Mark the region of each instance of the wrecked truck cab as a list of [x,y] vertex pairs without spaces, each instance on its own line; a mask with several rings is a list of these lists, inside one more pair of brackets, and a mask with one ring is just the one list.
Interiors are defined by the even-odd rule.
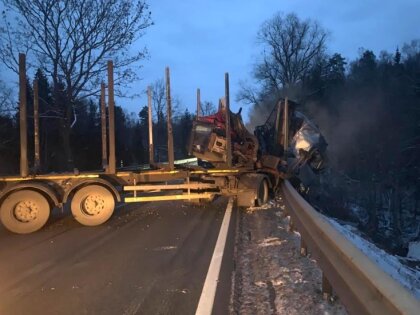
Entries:
[[[227,146],[225,120],[226,114],[223,108],[213,115],[198,117],[193,124],[190,145],[190,153],[199,159],[208,162],[214,167],[225,167],[227,160]],[[257,160],[258,144],[258,139],[248,131],[243,123],[240,111],[235,114],[230,111],[230,131],[232,147],[232,165],[235,167],[246,167],[253,168],[254,164]]]
[[294,131],[289,142],[289,147],[291,152],[298,160],[301,165],[306,164],[315,172],[321,171],[325,168],[326,160],[326,149],[328,144],[315,123],[307,118],[302,112],[295,111],[291,119],[291,130]]
[[[258,140],[260,147],[259,156],[271,155],[280,157],[288,161],[288,173],[292,174],[300,169],[304,166],[309,166],[313,172],[320,172],[325,168],[327,143],[316,124],[310,120],[303,114],[295,109],[300,105],[288,99],[287,123],[288,128],[287,133],[284,129],[285,119],[284,115],[285,99],[280,99],[264,124],[256,127],[254,133]],[[287,147],[286,152],[284,152],[284,147]],[[287,138],[287,142],[285,144],[285,138]]]

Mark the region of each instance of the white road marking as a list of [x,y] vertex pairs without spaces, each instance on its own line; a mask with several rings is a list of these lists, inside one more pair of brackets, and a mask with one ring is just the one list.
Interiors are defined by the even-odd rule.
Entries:
[[214,302],[221,266],[224,250],[226,243],[227,235],[232,212],[233,202],[233,198],[230,198],[229,202],[227,206],[221,227],[210,264],[205,281],[196,312],[195,315],[209,315],[212,313]]

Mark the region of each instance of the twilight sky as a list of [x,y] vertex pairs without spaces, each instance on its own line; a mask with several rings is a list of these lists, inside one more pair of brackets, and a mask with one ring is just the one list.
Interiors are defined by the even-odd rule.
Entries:
[[[276,11],[287,13],[294,12],[302,19],[309,18],[317,20],[330,34],[327,50],[331,53],[338,52],[350,59],[357,57],[359,48],[372,49],[377,56],[381,50],[393,51],[404,43],[420,37],[419,19],[420,13],[420,0],[414,0],[358,0],[348,1],[326,0],[215,0],[148,0],[155,25],[148,29],[147,35],[140,39],[139,46],[146,45],[150,53],[150,59],[143,62],[144,67],[140,76],[144,79],[132,87],[138,92],[145,90],[146,86],[157,79],[163,78],[165,66],[169,66],[171,70],[172,95],[179,97],[182,104],[195,111],[196,89],[201,88],[201,99],[211,101],[217,105],[218,98],[224,94],[224,72],[230,72],[231,107],[234,112],[244,104],[237,104],[234,100],[239,88],[238,84],[240,80],[250,80],[252,67],[260,51],[256,38],[257,31],[262,23],[273,16]],[[146,98],[131,100],[120,100],[119,104],[125,107],[129,112],[133,111],[138,112],[140,106],[146,105]],[[244,117],[247,121],[246,107]]]
[[[169,66],[171,70],[172,95],[179,98],[183,106],[195,112],[196,96],[196,89],[201,88],[201,101],[210,101],[217,105],[219,98],[224,95],[224,72],[230,72],[231,110],[236,111],[243,105],[243,117],[247,121],[247,105],[238,104],[235,100],[239,87],[239,81],[252,81],[251,74],[253,66],[261,50],[256,39],[256,35],[262,23],[279,11],[286,13],[294,12],[302,19],[310,18],[319,22],[330,34],[327,44],[329,53],[339,52],[348,59],[353,59],[358,56],[359,48],[371,49],[378,56],[381,50],[392,51],[413,39],[420,39],[419,19],[420,15],[420,0],[356,0],[348,1],[326,0],[159,0],[145,0],[149,3],[155,25],[149,28],[146,34],[131,48],[135,51],[147,45],[151,57],[142,63],[143,67],[138,75],[143,79],[133,84],[129,94],[143,94],[135,99],[117,99],[117,104],[124,107],[128,112],[138,113],[141,107],[146,105],[145,91],[147,86],[156,80],[164,77],[165,66]],[[1,67],[0,79],[9,82],[10,72]]]

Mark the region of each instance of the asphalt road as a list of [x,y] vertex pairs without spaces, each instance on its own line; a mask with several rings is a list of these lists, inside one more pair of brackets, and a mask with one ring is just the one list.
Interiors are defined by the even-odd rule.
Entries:
[[[106,224],[96,227],[83,227],[65,213],[57,213],[43,230],[29,235],[15,235],[0,227],[0,315],[27,314],[194,314],[196,309],[226,207],[227,199],[220,199],[205,207],[196,207],[180,202],[162,202],[143,204],[132,204],[119,207],[114,215]],[[221,287],[226,291],[230,285],[229,279]]]

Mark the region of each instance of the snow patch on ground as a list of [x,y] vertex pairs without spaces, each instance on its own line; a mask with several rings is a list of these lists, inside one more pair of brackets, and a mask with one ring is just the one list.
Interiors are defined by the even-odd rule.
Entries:
[[409,245],[409,250],[407,256],[407,257],[411,259],[420,260],[420,241],[416,242],[410,242]]
[[[420,271],[409,267],[402,264],[397,256],[390,255],[375,245],[369,242],[359,235],[359,231],[355,227],[348,225],[339,223],[334,219],[325,217],[341,234],[342,234],[366,255],[378,265],[393,278],[399,282],[406,288],[412,292],[415,297],[420,298]],[[419,246],[412,249],[414,254],[420,254],[420,243]]]

